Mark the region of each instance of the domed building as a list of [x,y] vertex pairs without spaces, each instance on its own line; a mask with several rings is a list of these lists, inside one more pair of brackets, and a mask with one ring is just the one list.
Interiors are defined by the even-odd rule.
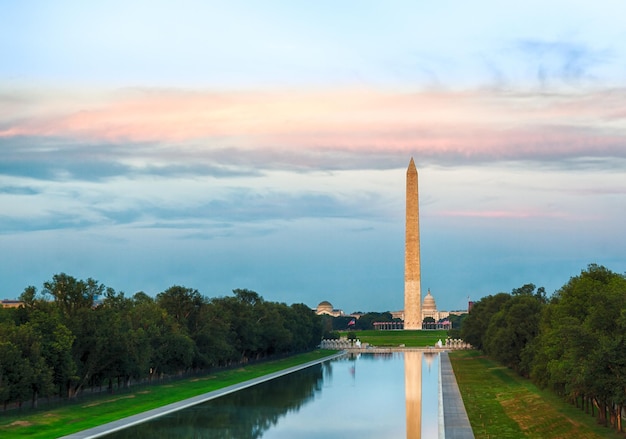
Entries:
[[318,305],[316,309],[316,314],[319,315],[325,314],[328,315],[335,317],[343,316],[344,312],[343,311],[338,309],[334,309],[332,304],[327,301],[323,301],[318,304]]
[[[437,309],[435,300],[429,289],[427,294],[424,298],[421,308],[421,315],[422,323],[425,318],[429,317],[433,318],[435,322],[437,322],[448,317],[451,313],[447,311],[438,311]],[[404,320],[404,310],[400,311],[396,311],[391,313],[394,318],[399,318]]]
[[436,316],[438,314],[437,311],[435,300],[429,289],[428,292],[424,299],[422,306],[422,321],[427,317],[431,317],[436,320],[438,320]]
[[428,288],[428,292],[423,301],[422,306],[422,322],[425,318],[429,317],[433,318],[436,322],[449,316],[451,314],[446,311],[438,311],[437,309],[435,300]]

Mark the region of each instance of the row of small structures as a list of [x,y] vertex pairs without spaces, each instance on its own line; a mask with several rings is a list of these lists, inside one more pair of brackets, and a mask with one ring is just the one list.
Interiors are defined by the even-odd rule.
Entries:
[[[375,349],[377,348],[367,343],[362,343],[359,339],[353,340],[349,340],[345,337],[340,339],[325,339],[321,341],[320,348],[325,349],[349,350],[352,349]],[[428,348],[435,349],[456,350],[467,349],[471,349],[471,345],[460,339],[453,339],[447,338],[443,344],[440,339],[436,345]],[[399,348],[405,348],[404,344],[399,346]]]

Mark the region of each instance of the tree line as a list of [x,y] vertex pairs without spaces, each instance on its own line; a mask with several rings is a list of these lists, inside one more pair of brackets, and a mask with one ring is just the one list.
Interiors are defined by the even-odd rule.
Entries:
[[235,289],[232,296],[211,298],[201,295],[197,290],[174,285],[153,298],[140,291],[130,298],[92,279],[82,281],[61,272],[45,283],[40,293],[34,286],[27,287],[19,298],[23,304],[18,308],[0,308],[0,401],[6,409],[8,403],[21,404],[29,399],[36,408],[39,397],[56,396],[73,399],[88,387],[127,387],[132,381],[147,380],[245,363],[271,356],[311,350],[319,344],[323,332],[319,317],[305,304],[286,304],[266,301],[256,292],[245,289]]
[[476,302],[462,324],[461,335],[468,343],[542,387],[551,389],[593,416],[597,414],[599,422],[622,431],[622,413],[626,400],[626,276],[615,273],[602,266],[591,264],[577,276],[573,277],[548,299],[544,289],[529,283],[510,292],[487,296]]
[[[352,330],[350,331],[368,330],[372,330],[376,329],[374,323],[379,322],[402,322],[401,318],[394,318],[391,312],[387,311],[383,312],[373,312],[361,313],[359,318],[344,315],[335,317],[330,315],[325,314],[321,315],[323,331],[323,338],[328,339],[338,339],[340,335],[339,331]],[[439,320],[449,320],[451,325],[447,335],[451,338],[460,338],[460,328],[463,320],[467,314],[456,315],[452,313],[444,319]],[[423,329],[430,329],[427,325],[433,326],[437,323],[433,317],[426,317],[423,321]]]

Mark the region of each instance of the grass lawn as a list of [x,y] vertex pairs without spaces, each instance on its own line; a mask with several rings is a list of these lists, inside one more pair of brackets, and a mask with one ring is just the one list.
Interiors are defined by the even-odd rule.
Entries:
[[455,351],[449,355],[475,437],[479,438],[538,438],[542,439],[565,438],[624,438],[623,434],[597,424],[594,418],[550,392],[540,390],[529,381],[520,377],[512,371],[493,362],[476,351]]
[[55,438],[70,434],[185,399],[248,380],[333,354],[336,351],[318,350],[283,359],[230,370],[220,371],[208,376],[186,379],[161,385],[132,387],[128,392],[120,392],[114,395],[106,394],[86,397],[74,403],[44,410],[35,410],[10,411],[0,414],[0,439],[17,438]]
[[[365,330],[361,331],[355,331],[356,336],[361,342],[365,342],[377,347],[397,347],[402,344],[408,347],[419,347],[434,346],[440,338],[444,342],[447,336],[447,330],[391,330],[387,331],[375,330]],[[347,335],[348,331],[340,331],[342,336]]]

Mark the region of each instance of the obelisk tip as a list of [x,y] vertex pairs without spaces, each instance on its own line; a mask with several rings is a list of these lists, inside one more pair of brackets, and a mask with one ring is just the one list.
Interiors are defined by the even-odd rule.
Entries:
[[411,157],[408,167],[407,171],[416,171],[416,168],[413,157]]

